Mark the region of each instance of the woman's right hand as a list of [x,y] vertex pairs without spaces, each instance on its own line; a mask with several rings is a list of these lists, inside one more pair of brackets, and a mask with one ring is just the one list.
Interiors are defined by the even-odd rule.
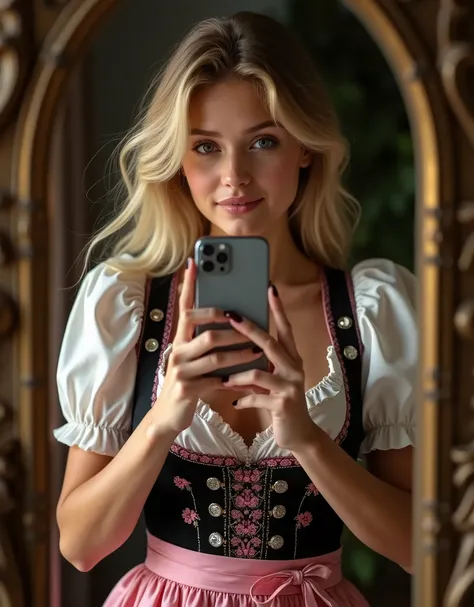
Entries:
[[252,361],[262,355],[258,352],[253,352],[252,347],[240,350],[224,352],[210,352],[213,348],[245,343],[249,340],[233,329],[223,330],[208,330],[193,338],[194,331],[197,326],[213,323],[228,323],[228,318],[224,315],[224,311],[213,308],[194,309],[194,293],[196,270],[194,262],[189,258],[185,273],[179,303],[179,317],[172,351],[169,358],[163,387],[159,396],[152,409],[153,423],[163,432],[177,435],[191,424],[198,399],[216,390],[222,389],[222,380],[217,377],[203,377],[218,369]]

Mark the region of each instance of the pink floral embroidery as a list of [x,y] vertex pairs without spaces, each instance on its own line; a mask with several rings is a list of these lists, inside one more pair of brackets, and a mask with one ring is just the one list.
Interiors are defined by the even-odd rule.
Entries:
[[256,525],[248,520],[238,524],[235,529],[238,535],[247,536],[255,536],[258,530],[258,529],[257,525]]
[[259,497],[253,493],[250,489],[244,489],[241,494],[236,497],[235,501],[235,505],[240,509],[245,508],[243,507],[255,508],[259,505],[260,501]]
[[258,550],[261,546],[262,542],[257,536],[249,540],[237,537],[233,537],[231,541],[231,545],[235,548],[234,555],[241,558],[254,558],[258,555]]
[[237,556],[243,558],[241,557],[254,558],[258,552],[249,544],[245,546],[243,545],[238,547],[236,551]]
[[200,518],[197,512],[197,506],[194,494],[192,488],[191,482],[179,476],[174,476],[173,481],[174,485],[179,489],[188,491],[192,500],[193,508],[185,508],[182,512],[182,517],[185,523],[191,524],[195,527],[197,536],[197,543],[198,551],[200,551],[200,537],[199,522]]
[[188,489],[189,490],[191,486],[190,482],[180,477],[176,476],[175,476],[173,480],[176,487],[177,487],[182,490],[184,489]]
[[182,513],[182,517],[185,523],[190,524],[194,524],[194,526],[197,526],[197,521],[201,520],[200,519],[200,518],[196,511],[193,510],[189,508],[186,508]]
[[296,516],[295,519],[297,522],[297,528],[306,527],[312,522],[313,518],[312,514],[311,513],[307,511],[308,512],[301,513]]
[[266,460],[268,466],[271,467],[276,467],[278,464],[277,460],[272,458],[270,458]]
[[260,480],[262,473],[261,471],[255,468],[248,469],[240,469],[236,470],[233,474],[234,479],[239,482],[244,483],[256,483]]
[[239,461],[235,458],[210,455],[193,452],[175,443],[170,447],[170,452],[178,456],[183,459],[203,464],[219,466],[235,466]]
[[[175,443],[170,447],[170,452],[183,459],[190,461],[208,465],[229,467],[241,465],[241,462],[236,458],[197,453],[189,450]],[[258,462],[258,469],[246,470],[239,469],[241,473],[241,482],[249,482],[246,480],[251,474],[254,478],[253,483],[257,483],[265,468],[287,467],[300,467],[299,463],[293,456],[288,457],[283,457],[263,459]]]
[[271,468],[276,468],[281,467],[285,468],[292,467],[300,467],[299,462],[292,456],[288,457],[284,457],[270,458],[263,459],[258,462],[258,465],[260,469],[268,467]]
[[312,496],[317,496],[319,492],[314,483],[310,482],[305,488],[305,492],[301,500],[295,519],[296,522],[295,527],[294,557],[297,558],[298,533],[301,528],[305,528],[309,526],[313,519],[312,513],[308,511],[302,512],[304,502]]
[[263,515],[263,511],[258,509],[257,510],[253,510],[249,515],[252,521],[256,522],[262,519]]
[[263,545],[262,539],[259,537],[262,533],[267,520],[263,508],[265,495],[266,471],[256,467],[240,467],[230,471],[231,478],[229,500],[232,505],[230,512],[230,530],[228,548],[230,556],[241,558],[260,558]]

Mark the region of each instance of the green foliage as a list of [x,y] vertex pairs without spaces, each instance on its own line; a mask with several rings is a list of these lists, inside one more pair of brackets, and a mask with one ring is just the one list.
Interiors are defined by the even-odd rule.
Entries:
[[344,552],[344,561],[343,563],[344,573],[347,578],[355,580],[358,586],[363,589],[368,588],[373,585],[376,578],[378,557],[371,550],[361,543],[346,529],[343,536]]
[[346,177],[346,187],[358,198],[363,210],[362,219],[354,243],[353,262],[370,257],[387,257],[410,268],[413,266],[414,246],[414,165],[411,135],[404,105],[396,82],[382,54],[363,27],[343,4],[332,0],[294,0],[290,4],[289,24],[295,29],[313,56],[336,108],[342,127],[351,147],[351,160]]

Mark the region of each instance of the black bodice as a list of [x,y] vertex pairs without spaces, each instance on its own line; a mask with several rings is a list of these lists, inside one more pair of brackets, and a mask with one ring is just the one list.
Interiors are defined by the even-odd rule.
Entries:
[[[340,546],[342,522],[323,497],[293,456],[266,459],[255,462],[243,462],[229,456],[190,452],[175,443],[171,448],[160,474],[147,499],[144,510],[146,525],[151,534],[165,541],[195,551],[241,558],[284,560],[317,556],[337,550]],[[343,372],[346,401],[346,415],[345,422],[336,440],[351,457],[357,458],[363,437],[361,375],[362,351],[350,279],[343,271],[326,269],[323,289],[325,313],[333,344]],[[138,367],[132,427],[137,426],[155,399],[158,369],[170,335],[177,276],[150,280],[147,290],[147,311],[138,347]]]

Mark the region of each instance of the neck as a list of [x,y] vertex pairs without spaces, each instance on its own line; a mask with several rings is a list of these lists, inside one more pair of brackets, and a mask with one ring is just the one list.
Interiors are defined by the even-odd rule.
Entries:
[[318,276],[318,267],[316,263],[312,261],[302,252],[297,247],[291,234],[288,223],[286,221],[275,227],[265,236],[269,244],[270,254],[270,279],[275,285],[289,286],[305,284],[316,280]]

